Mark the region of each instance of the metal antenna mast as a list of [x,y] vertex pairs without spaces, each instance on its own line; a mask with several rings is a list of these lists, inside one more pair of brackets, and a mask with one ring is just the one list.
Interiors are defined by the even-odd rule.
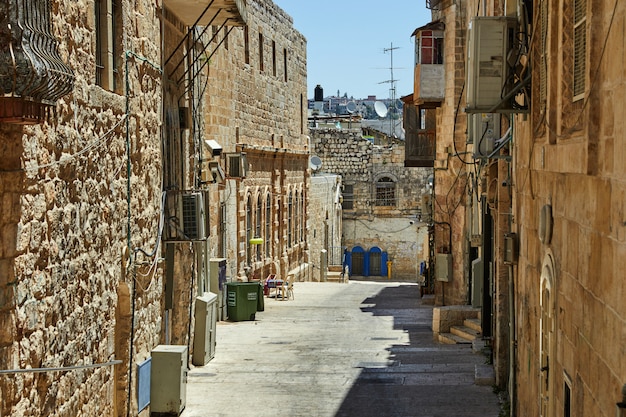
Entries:
[[396,88],[395,83],[399,80],[394,79],[393,51],[400,48],[398,47],[393,47],[393,43],[391,43],[391,47],[383,49],[384,53],[390,52],[390,70],[391,78],[388,80],[379,83],[379,84],[388,83],[390,84],[390,99],[391,101],[390,110],[388,114],[390,121],[389,135],[391,138],[393,131],[392,127],[393,120],[393,116],[396,112]]

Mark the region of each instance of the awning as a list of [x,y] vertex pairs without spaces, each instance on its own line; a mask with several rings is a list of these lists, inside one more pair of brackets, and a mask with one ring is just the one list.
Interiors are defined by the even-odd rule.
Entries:
[[245,0],[163,0],[165,6],[179,18],[185,25],[190,26],[196,25],[203,26],[210,24],[220,26],[226,22],[225,26],[245,26],[247,19],[247,9]]

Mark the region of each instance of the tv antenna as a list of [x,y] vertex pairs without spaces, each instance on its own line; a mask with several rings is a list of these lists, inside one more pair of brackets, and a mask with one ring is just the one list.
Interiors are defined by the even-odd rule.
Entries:
[[390,104],[388,113],[390,121],[389,132],[389,137],[393,137],[393,116],[396,112],[396,84],[395,84],[398,80],[394,78],[393,50],[400,49],[399,47],[394,47],[392,42],[390,48],[383,49],[384,53],[390,52],[390,72],[391,78],[378,84],[390,84]]

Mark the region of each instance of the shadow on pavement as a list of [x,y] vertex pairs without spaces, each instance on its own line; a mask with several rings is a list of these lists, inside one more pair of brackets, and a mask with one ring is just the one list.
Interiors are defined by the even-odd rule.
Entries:
[[363,417],[368,416],[403,417],[410,416],[433,417],[479,417],[497,417],[499,412],[498,400],[491,387],[474,386],[474,365],[484,363],[485,356],[473,354],[469,346],[442,345],[433,341],[432,326],[432,305],[422,305],[419,285],[400,285],[384,289],[375,296],[363,300],[361,310],[376,316],[392,316],[394,330],[401,330],[408,334],[409,344],[393,344],[388,348],[389,354],[387,363],[361,364],[361,373],[336,413],[336,417],[358,416]]

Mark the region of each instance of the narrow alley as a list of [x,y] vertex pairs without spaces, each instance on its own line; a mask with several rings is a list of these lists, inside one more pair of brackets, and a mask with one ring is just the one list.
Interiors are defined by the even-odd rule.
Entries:
[[294,289],[295,299],[286,301],[265,298],[265,311],[256,313],[256,321],[222,322],[217,325],[217,352],[215,358],[205,366],[191,369],[188,376],[186,405],[181,417],[344,416],[498,417],[500,406],[491,386],[479,386],[474,384],[475,366],[484,364],[487,359],[483,354],[472,353],[471,345],[442,345],[432,340],[432,306],[422,305],[418,285],[408,283],[352,281],[348,284],[297,282]]

